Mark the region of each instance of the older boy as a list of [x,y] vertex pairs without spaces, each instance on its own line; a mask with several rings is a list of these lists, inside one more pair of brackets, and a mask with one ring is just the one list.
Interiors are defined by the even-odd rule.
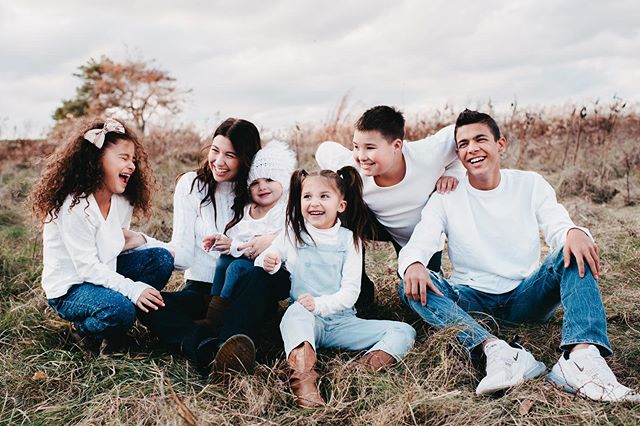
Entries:
[[[336,170],[347,165],[357,167],[363,180],[363,197],[370,210],[372,221],[377,229],[375,239],[392,242],[397,252],[407,243],[420,217],[421,212],[434,189],[443,192],[453,191],[464,174],[464,169],[456,157],[453,126],[449,126],[418,142],[403,143],[405,121],[401,112],[390,106],[376,106],[366,111],[357,121],[353,139],[353,151],[335,142],[325,142],[320,145],[315,156],[320,168]],[[361,296],[373,298],[373,285],[364,272]],[[428,265],[431,270],[440,271],[441,249],[433,253],[433,257]],[[367,304],[360,299],[357,307]]]
[[[481,347],[487,358],[486,375],[476,389],[476,394],[488,394],[520,383],[543,373],[546,367],[521,347],[513,347],[498,339],[469,316],[468,312],[485,313],[508,323],[544,322],[550,319],[560,303],[564,309],[561,348],[564,352],[548,376],[548,380],[568,391],[596,400],[611,401],[640,400],[635,392],[619,383],[603,357],[612,353],[606,330],[606,318],[596,279],[600,274],[598,249],[587,230],[574,225],[565,209],[557,203],[554,190],[540,175],[532,172],[500,169],[500,154],[507,144],[495,121],[487,114],[466,110],[457,119],[455,129],[457,155],[468,172],[456,192],[432,196],[409,242],[399,254],[399,271],[404,280],[399,291],[403,301],[429,323],[440,328],[452,326],[461,327],[457,338],[470,351]],[[447,235],[449,255],[454,270],[448,281],[441,276],[427,271],[423,265],[438,248],[442,231]],[[538,263],[540,251],[539,230],[552,250],[540,267]]]

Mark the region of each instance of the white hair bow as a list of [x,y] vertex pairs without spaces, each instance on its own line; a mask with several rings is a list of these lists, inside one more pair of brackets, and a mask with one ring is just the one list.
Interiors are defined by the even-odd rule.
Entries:
[[123,125],[116,120],[112,119],[106,119],[103,128],[99,129],[92,129],[88,131],[84,134],[84,139],[93,144],[98,148],[101,149],[104,143],[106,135],[110,132],[114,132],[122,134],[125,134],[125,130]]

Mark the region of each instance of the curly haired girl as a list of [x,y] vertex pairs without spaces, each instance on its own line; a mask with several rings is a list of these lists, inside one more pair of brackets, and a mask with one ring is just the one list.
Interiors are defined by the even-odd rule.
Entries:
[[139,139],[131,129],[117,120],[108,119],[104,121],[94,121],[81,128],[52,154],[39,182],[30,194],[30,203],[36,218],[43,226],[43,261],[42,285],[50,306],[62,318],[73,323],[70,336],[81,348],[96,349],[101,341],[103,351],[112,351],[120,348],[126,331],[133,325],[136,317],[136,306],[144,312],[164,306],[160,290],[165,286],[173,270],[173,256],[167,249],[153,246],[162,244],[143,234],[129,231],[132,214],[148,217],[151,212],[151,195],[155,180],[147,162],[147,156]]

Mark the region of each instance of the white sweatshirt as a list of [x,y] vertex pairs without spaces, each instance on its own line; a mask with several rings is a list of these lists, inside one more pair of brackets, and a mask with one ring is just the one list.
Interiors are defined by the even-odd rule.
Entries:
[[461,181],[466,171],[457,158],[455,150],[454,126],[449,126],[420,141],[404,143],[402,150],[406,164],[406,173],[402,181],[390,187],[381,187],[376,184],[374,178],[362,174],[353,157],[352,151],[335,142],[324,142],[318,148],[314,158],[322,169],[337,170],[344,166],[349,165],[358,169],[363,180],[363,198],[378,220],[388,231],[400,246],[405,246],[420,218],[421,212],[434,189],[437,181],[441,176],[452,176]]
[[241,257],[246,250],[239,250],[238,247],[256,237],[267,234],[278,234],[284,227],[286,202],[282,199],[269,210],[265,216],[259,219],[255,219],[250,215],[251,204],[245,207],[243,219],[235,225],[227,232],[227,236],[232,239],[230,251],[230,255],[237,257]]
[[215,196],[217,219],[214,213],[214,206],[209,202],[202,206],[201,202],[207,194],[207,188],[199,189],[198,182],[196,182],[191,192],[191,186],[196,174],[192,171],[181,176],[176,186],[174,198],[173,231],[170,246],[175,252],[175,264],[177,269],[186,269],[185,279],[207,282],[211,282],[214,275],[216,263],[220,253],[212,249],[208,254],[203,248],[203,237],[218,233],[223,233],[226,225],[233,217],[232,207],[234,196],[234,182],[222,182],[217,185]]
[[555,192],[546,180],[537,173],[514,170],[501,170],[501,181],[496,189],[484,191],[472,188],[466,176],[456,191],[446,194],[434,194],[422,212],[422,218],[408,244],[400,251],[398,262],[401,278],[412,263],[419,262],[426,266],[431,257],[438,249],[442,231],[448,236],[448,253],[453,266],[453,272],[449,280],[453,284],[462,284],[487,293],[500,294],[513,290],[540,265],[540,231],[544,236],[546,243],[553,249],[564,246],[569,229],[577,228],[592,236],[587,229],[576,227],[564,207],[557,202]]
[[[342,269],[342,279],[340,288],[336,293],[314,297],[316,307],[313,313],[322,316],[328,316],[354,306],[360,292],[360,285],[362,270],[362,248],[359,244],[357,251],[350,236],[347,251],[347,257]],[[297,244],[293,241],[294,237],[293,231],[289,231],[290,238],[283,229],[276,237],[273,242],[254,262],[255,266],[262,267],[265,254],[274,253],[280,256],[281,262],[271,274],[276,273],[284,262],[287,270],[293,271],[297,257]],[[311,236],[317,244],[338,244],[338,232],[341,226],[339,220],[331,229],[318,229],[307,223],[305,225]]]
[[105,220],[94,197],[90,195],[70,209],[72,197],[68,196],[61,208],[56,219],[43,225],[43,255],[44,267],[42,275],[42,286],[48,299],[64,296],[72,285],[86,282],[112,289],[124,295],[134,303],[145,289],[152,287],[143,282],[135,282],[121,275],[116,272],[117,256],[121,253],[125,243],[122,228],[129,228],[133,210],[132,206],[124,196],[114,194],[111,198],[110,210]]

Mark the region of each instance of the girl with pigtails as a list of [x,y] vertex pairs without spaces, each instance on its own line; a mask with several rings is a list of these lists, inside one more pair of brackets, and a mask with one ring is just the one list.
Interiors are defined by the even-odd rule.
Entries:
[[86,124],[52,154],[39,182],[30,195],[30,203],[36,219],[43,225],[43,260],[42,285],[51,308],[62,318],[71,322],[70,339],[83,349],[111,352],[121,349],[125,334],[136,320],[136,307],[143,312],[160,309],[165,305],[160,291],[166,284],[173,270],[173,255],[158,242],[143,234],[129,230],[132,215],[149,217],[151,210],[151,196],[155,181],[147,162],[147,155],[137,136],[128,126],[117,120],[107,119]]
[[286,214],[286,227],[256,260],[255,264],[271,274],[278,272],[283,266],[291,273],[291,304],[283,316],[280,326],[290,373],[290,383],[296,405],[309,408],[321,406],[324,402],[317,388],[316,348],[339,348],[351,350],[366,350],[366,354],[357,363],[374,372],[394,364],[403,358],[412,345],[415,337],[415,331],[410,325],[397,321],[367,320],[356,317],[354,305],[359,295],[362,270],[362,240],[367,223],[366,206],[362,199],[362,180],[354,167],[346,166],[335,172],[328,170],[312,173],[297,169],[291,177],[290,191]]

